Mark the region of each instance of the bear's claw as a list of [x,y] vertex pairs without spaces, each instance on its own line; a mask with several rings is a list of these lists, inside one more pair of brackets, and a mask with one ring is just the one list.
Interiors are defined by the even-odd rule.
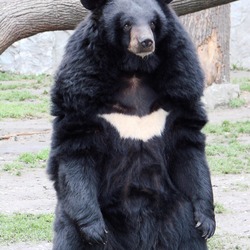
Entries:
[[199,230],[201,231],[202,235],[203,238],[207,239],[213,236],[213,233],[214,235],[216,225],[215,224],[215,220],[213,218],[209,218],[209,217],[203,214],[199,213],[195,213],[195,221],[197,222],[195,227]]

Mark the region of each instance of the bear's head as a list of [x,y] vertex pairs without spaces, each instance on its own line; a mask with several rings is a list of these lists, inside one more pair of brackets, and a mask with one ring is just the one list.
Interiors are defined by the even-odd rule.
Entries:
[[168,20],[166,18],[163,8],[164,4],[169,4],[172,0],[80,0],[84,7],[90,10],[94,13],[101,13],[99,21],[104,27],[106,37],[108,37],[108,41],[119,50],[126,51],[142,58],[148,56],[154,52],[157,44],[166,32]]

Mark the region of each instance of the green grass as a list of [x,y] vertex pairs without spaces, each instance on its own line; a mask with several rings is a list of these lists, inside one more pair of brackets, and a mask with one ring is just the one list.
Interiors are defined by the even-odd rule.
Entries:
[[204,131],[209,138],[213,138],[207,143],[206,150],[207,157],[210,168],[213,174],[233,174],[250,173],[250,144],[240,142],[239,137],[244,135],[249,136],[250,134],[250,121],[232,123],[228,121],[224,121],[221,125],[210,124],[205,127]]
[[217,202],[215,202],[215,213],[218,214],[222,214],[226,212],[227,212],[226,208],[221,204]]
[[12,102],[0,101],[0,119],[3,118],[17,118],[21,119],[22,118],[43,117],[49,114],[49,103],[48,101],[30,102]]
[[220,250],[224,249],[224,245],[223,240],[222,238],[216,235],[215,235],[210,239],[208,241],[208,249],[211,250]]
[[38,99],[39,97],[39,96],[32,94],[29,91],[25,90],[7,90],[5,91],[1,91],[0,94],[0,101],[19,102],[21,102],[27,100]]
[[11,81],[7,83],[4,81],[0,82],[0,90],[11,90],[30,89],[39,89],[43,87],[50,87],[52,82],[52,78],[51,76],[47,76],[45,77],[40,79],[28,80],[30,81],[25,80],[21,80],[17,81],[17,84],[14,80],[14,82]]
[[250,71],[249,69],[244,67],[241,65],[237,63],[231,65],[231,70],[238,71]]
[[15,83],[11,84],[4,84],[0,82],[0,91],[7,90],[11,90],[22,89],[30,87],[28,86],[30,85],[25,83],[21,83],[13,84]]
[[207,145],[206,150],[208,161],[210,168],[214,175],[215,174],[233,174],[250,173],[250,160],[249,156],[250,150],[250,145],[243,145],[236,141],[234,141],[228,144],[220,144],[212,143]]
[[[51,85],[52,81],[52,77],[45,75],[22,75],[4,72],[0,72],[0,119],[9,118],[24,119],[22,118],[43,117],[49,115],[49,89]],[[40,95],[34,94],[34,90],[41,89],[43,93]]]
[[15,175],[21,175],[21,171],[26,168],[44,168],[46,165],[46,160],[48,159],[49,151],[48,149],[43,149],[45,150],[40,151],[37,153],[24,153],[19,156],[18,159],[11,163],[5,164],[3,167],[3,171],[5,171]]
[[27,75],[14,73],[8,72],[0,72],[0,81],[11,81],[30,80],[43,81],[46,77],[47,79],[48,75],[42,74],[38,75],[30,74]]
[[250,92],[250,78],[244,77],[242,78],[234,78],[232,81],[232,83],[239,84],[241,92],[242,91],[246,91]]
[[247,102],[243,99],[239,98],[233,98],[235,99],[231,99],[229,103],[229,107],[232,108],[239,108],[245,105],[246,103]]
[[20,176],[21,174],[21,172],[24,168],[24,164],[16,161],[15,161],[11,163],[4,164],[3,168],[3,172],[4,171],[8,172],[17,176]]
[[248,78],[249,82],[244,83],[240,85],[241,92],[242,91],[246,91],[250,92],[250,78],[249,80]]
[[210,124],[206,125],[203,131],[207,134],[212,134],[218,136],[218,135],[222,135],[226,137],[226,138],[231,137],[235,138],[235,136],[239,136],[239,134],[250,134],[250,121],[237,122],[233,122],[225,121],[220,124]]
[[50,242],[52,239],[52,231],[53,215],[49,214],[36,215],[28,214],[20,214],[6,215],[0,214],[0,244],[6,243],[25,242],[32,242],[45,241]]
[[11,81],[26,80],[31,80],[35,78],[35,76],[33,75],[24,75],[8,72],[0,72],[0,81]]
[[49,151],[50,150],[47,149],[43,150],[35,154],[33,153],[24,153],[19,156],[19,160],[27,164],[35,165],[41,161],[46,161],[48,157]]

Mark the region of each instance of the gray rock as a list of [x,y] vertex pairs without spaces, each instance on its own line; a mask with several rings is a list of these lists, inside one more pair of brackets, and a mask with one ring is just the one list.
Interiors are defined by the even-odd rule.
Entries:
[[204,92],[203,102],[204,102],[206,109],[211,110],[215,109],[216,107],[223,106],[227,105],[232,99],[239,97],[240,93],[240,89],[239,85],[235,84],[224,83],[222,84],[214,84],[209,87],[206,88]]
[[64,48],[67,41],[72,31],[58,31],[56,32],[47,32],[41,33],[19,41],[15,43],[2,54],[0,58],[0,70],[13,72],[17,73],[28,74],[40,74],[44,73],[49,74],[53,74],[55,71],[61,59],[64,52]]

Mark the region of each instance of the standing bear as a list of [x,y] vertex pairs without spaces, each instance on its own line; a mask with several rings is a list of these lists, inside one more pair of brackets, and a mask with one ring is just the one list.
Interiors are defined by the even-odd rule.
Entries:
[[65,54],[55,77],[55,83],[52,89],[52,113],[54,117],[52,142],[47,171],[54,183],[57,195],[57,204],[54,231],[53,250],[202,250],[207,249],[206,240],[213,235],[215,228],[213,197],[209,171],[205,155],[205,136],[200,132],[208,120],[200,99],[203,93],[204,77],[192,42],[173,11],[168,5],[172,0],[81,0],[83,6],[90,10],[90,14],[78,27],[68,42]]

